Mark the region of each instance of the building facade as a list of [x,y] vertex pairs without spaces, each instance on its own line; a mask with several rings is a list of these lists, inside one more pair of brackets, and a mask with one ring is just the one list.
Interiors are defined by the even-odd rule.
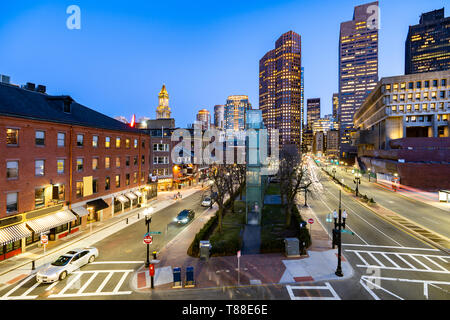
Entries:
[[236,131],[245,129],[245,122],[247,110],[253,109],[249,101],[248,96],[244,95],[233,95],[228,97],[226,103],[224,112],[225,124],[225,129],[232,130]]
[[77,103],[69,96],[54,96],[8,84],[0,84],[0,162],[5,168],[6,173],[0,181],[0,261],[40,245],[40,234],[47,234],[51,242],[78,231],[91,223],[104,220],[116,214],[136,208],[156,196],[156,188],[148,181],[149,161],[149,138],[138,130]]
[[378,80],[378,21],[371,21],[374,10],[378,10],[378,1],[354,7],[353,19],[349,21],[341,23],[340,27],[339,46],[339,120],[341,135],[340,151],[341,157],[350,158],[356,155],[356,149],[352,147],[350,137],[353,127],[353,115],[361,106],[367,96],[374,88]]
[[338,113],[339,109],[339,95],[338,93],[334,93],[332,97],[332,114],[333,118],[338,119],[339,119]]
[[307,99],[307,128],[308,130],[312,130],[312,126],[315,121],[319,119],[320,119],[320,98],[314,98],[310,99]]
[[295,145],[299,151],[301,147],[302,123],[302,94],[301,47],[301,36],[293,31],[289,31],[281,36],[275,43],[275,49],[268,52],[260,59],[259,66],[259,105],[262,112],[264,123],[270,134],[272,130],[279,130],[279,144],[281,149],[286,145]]
[[211,116],[210,112],[206,109],[202,109],[200,110],[199,110],[196,116],[196,120],[201,123],[202,129],[202,130],[206,130],[210,129],[211,125]]
[[339,157],[339,130],[331,129],[333,130],[328,131],[326,135],[326,154],[329,158],[338,159]]
[[225,105],[215,105],[214,108],[214,124],[216,129],[221,129],[222,131],[225,127]]
[[165,84],[163,84],[162,88],[158,96],[158,105],[156,111],[156,119],[164,119],[171,118],[171,110],[169,106],[169,96],[165,86]]
[[[397,172],[403,184],[421,187],[450,187],[448,179],[450,172],[450,141],[449,128],[450,106],[450,70],[445,71],[422,73],[382,78],[359,110],[355,113],[354,124],[358,129],[353,141],[358,148],[358,157],[362,159],[362,164],[375,172],[393,175]],[[437,168],[441,168],[441,173],[437,175]]]
[[444,13],[444,8],[421,14],[418,25],[410,26],[405,44],[405,74],[446,70],[450,69],[450,17],[445,18]]

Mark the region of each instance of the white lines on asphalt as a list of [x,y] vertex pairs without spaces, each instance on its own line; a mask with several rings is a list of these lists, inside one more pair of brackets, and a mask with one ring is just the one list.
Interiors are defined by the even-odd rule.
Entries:
[[[419,264],[423,266],[424,268],[428,270],[432,270],[432,269],[423,263],[413,255],[410,255],[411,258]],[[446,269],[445,271],[447,271]]]
[[143,261],[98,261],[90,263],[90,264],[94,265],[92,264],[142,264],[145,262]]
[[56,281],[54,282],[45,289],[45,291],[49,291],[60,282],[58,281]]
[[78,291],[77,294],[78,294],[82,293],[93,280],[93,279],[97,276],[98,272],[93,272],[89,279],[86,282]]
[[[391,295],[395,297],[400,300],[404,300],[404,299],[388,290],[384,288],[379,285],[374,281],[370,281],[369,279],[371,278],[375,278],[377,277],[363,276],[362,276],[360,280],[360,282],[361,284],[361,281],[365,281],[368,283],[370,283],[370,286],[374,286]],[[365,287],[369,292],[369,293],[373,290],[369,289],[371,288]],[[382,278],[377,278],[380,279]],[[378,300],[380,299],[375,299]]]
[[444,268],[444,267],[432,260],[427,256],[423,256],[426,260],[432,263],[438,267],[439,268],[445,271],[447,270]]
[[26,296],[40,284],[41,283],[37,282],[36,283],[23,293],[21,296],[22,297]]
[[113,274],[111,271],[103,281],[99,287],[97,288],[96,293],[98,293],[102,291],[102,290],[105,286],[108,281],[109,281]]
[[63,295],[65,291],[67,291],[75,282],[79,280],[82,274],[83,273],[76,273],[72,280],[57,294],[59,295]]
[[356,244],[352,244],[348,243],[350,244],[342,244],[342,246],[354,246],[373,247],[387,248],[398,249],[405,249],[418,250],[435,251],[439,251],[438,249],[426,248],[422,248],[404,247],[392,246],[374,245],[370,245]]
[[[366,265],[369,265],[369,263],[363,258],[362,257],[358,252],[354,251],[355,255]],[[346,251],[348,251],[347,249]]]
[[400,266],[396,263],[390,258],[389,258],[387,254],[383,253],[381,255],[393,265],[398,268],[400,268]]
[[57,295],[59,294],[54,295],[50,295],[49,298],[67,298],[74,297],[97,296],[102,296],[121,295],[127,295],[132,293],[132,291],[123,291],[121,292],[99,292],[76,294],[71,294]]
[[380,300],[380,298],[366,285],[365,281],[368,281],[366,280],[360,279],[360,283],[363,288],[376,300]]
[[130,272],[125,272],[122,276],[122,277],[119,282],[113,290],[113,293],[115,293],[119,292],[119,290],[129,273]]
[[375,260],[376,263],[378,263],[378,265],[384,268],[385,267],[387,267],[376,258],[374,254],[370,253],[368,253],[369,256],[374,260]]
[[9,296],[13,293],[29,280],[36,275],[33,274],[27,277],[23,280],[16,286],[5,294],[5,295],[1,297],[2,300],[11,299]]
[[[324,286],[293,286],[287,285],[286,288],[291,299],[292,300],[341,300],[339,296],[333,288],[327,281]],[[293,292],[293,290],[328,290],[329,293],[331,293],[332,297],[328,296],[324,297],[320,296],[319,297],[315,296],[295,296]]]
[[[404,246],[398,242],[391,237],[386,234],[362,217],[353,210],[350,206],[345,204],[343,198],[342,200],[342,204],[344,204],[348,209],[348,210],[352,212],[358,217],[365,222],[370,226],[385,236],[385,237],[390,239],[397,244],[402,247]],[[336,199],[339,200],[335,195],[328,190],[325,190],[332,196]]]

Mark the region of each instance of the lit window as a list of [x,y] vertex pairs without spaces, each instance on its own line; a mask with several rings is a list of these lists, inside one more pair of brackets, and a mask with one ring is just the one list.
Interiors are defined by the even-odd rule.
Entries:
[[84,139],[84,135],[82,134],[77,134],[77,146],[83,146]]
[[83,169],[83,159],[81,158],[77,158],[76,163],[77,167],[77,171],[82,171]]
[[98,162],[99,158],[98,157],[94,157],[92,160],[92,170],[97,170],[98,168]]
[[105,146],[106,148],[110,148],[110,137],[105,137]]
[[120,137],[117,137],[116,140],[116,148],[120,148],[120,145],[121,141]]
[[45,132],[43,131],[36,131],[35,134],[35,144],[37,145],[41,145],[41,146],[45,145]]
[[58,159],[57,162],[57,173],[60,174],[64,173],[64,166],[65,162],[64,159]]
[[130,139],[126,139],[126,148],[130,148]]
[[120,168],[120,157],[116,157],[116,167],[119,168]]
[[136,149],[138,146],[138,140],[136,139],[134,139],[134,148]]
[[6,141],[7,145],[18,145],[18,140],[19,130],[17,129],[13,129],[7,128],[6,131]]
[[58,133],[57,136],[57,146],[60,147],[64,147],[65,145],[65,133]]
[[92,139],[92,146],[95,148],[99,147],[98,146],[98,136],[96,135],[94,135]]
[[110,168],[110,157],[105,157],[105,168],[108,169]]

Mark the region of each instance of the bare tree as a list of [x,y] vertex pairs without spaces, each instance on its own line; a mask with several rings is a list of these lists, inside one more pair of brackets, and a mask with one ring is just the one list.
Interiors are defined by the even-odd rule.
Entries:
[[304,188],[308,188],[310,184],[304,182],[306,175],[306,170],[302,166],[299,155],[296,151],[288,150],[283,150],[281,153],[281,159],[279,165],[278,175],[280,182],[281,201],[285,209],[286,223],[286,227],[289,227],[291,223],[292,213],[293,207],[294,207],[297,194]]
[[219,165],[210,169],[209,177],[213,182],[212,189],[213,193],[212,197],[217,204],[219,208],[218,213],[218,222],[219,232],[222,232],[222,221],[224,209],[225,201],[226,194],[228,193],[228,181],[229,177],[227,175],[227,168],[223,165]]
[[245,164],[238,164],[236,167],[236,180],[240,189],[240,200],[242,200],[242,194],[246,183],[246,179],[247,169]]

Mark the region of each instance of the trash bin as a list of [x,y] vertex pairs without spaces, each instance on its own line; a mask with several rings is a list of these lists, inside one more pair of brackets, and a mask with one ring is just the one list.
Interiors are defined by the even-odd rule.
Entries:
[[200,250],[200,258],[203,259],[209,259],[210,253],[211,245],[209,240],[203,240],[201,241],[200,242],[200,246],[199,244]]
[[299,239],[297,238],[286,238],[284,239],[285,245],[285,253],[287,257],[298,257],[300,256],[299,247]]

